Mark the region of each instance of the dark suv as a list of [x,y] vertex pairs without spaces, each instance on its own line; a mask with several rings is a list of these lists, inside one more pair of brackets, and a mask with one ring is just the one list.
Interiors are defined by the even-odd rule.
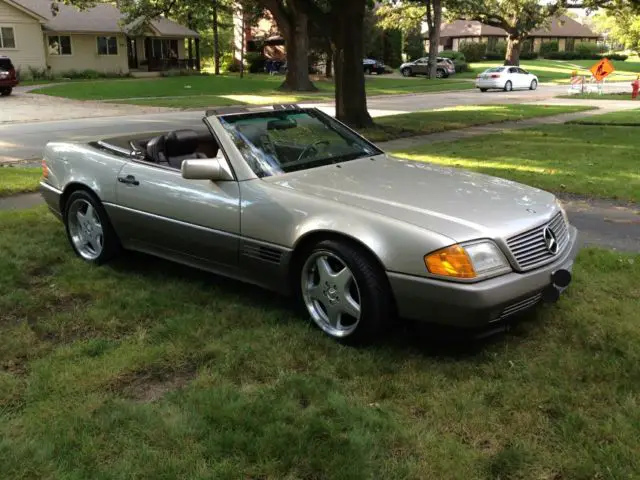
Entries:
[[0,56],[0,95],[7,96],[11,94],[13,87],[18,86],[18,81],[16,73],[14,66],[9,58],[5,56]]

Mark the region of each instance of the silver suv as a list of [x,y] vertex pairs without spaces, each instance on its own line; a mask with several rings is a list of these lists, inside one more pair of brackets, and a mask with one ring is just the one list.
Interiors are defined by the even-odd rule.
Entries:
[[[423,57],[411,62],[403,63],[400,67],[400,71],[403,76],[408,77],[419,75],[428,75],[429,71],[429,57]],[[450,59],[442,57],[437,57],[437,63],[436,78],[446,78],[456,73],[454,62]]]

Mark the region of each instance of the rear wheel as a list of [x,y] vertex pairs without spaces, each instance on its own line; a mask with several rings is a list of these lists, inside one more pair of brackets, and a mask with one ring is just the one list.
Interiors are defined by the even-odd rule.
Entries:
[[536,80],[532,80],[531,84],[530,85],[530,90],[536,90],[538,85],[538,82]]
[[382,332],[387,324],[391,313],[391,294],[385,274],[367,252],[349,242],[329,240],[316,244],[307,255],[300,271],[300,292],[303,303],[313,322],[329,336],[344,343],[360,343],[372,340]]
[[9,88],[0,89],[0,95],[4,96],[8,96],[11,95],[12,91],[12,87],[7,87]]
[[445,71],[441,69],[437,69],[436,72],[436,78],[440,78],[439,79],[447,77],[446,76]]
[[99,265],[109,261],[120,249],[120,243],[104,208],[99,200],[92,194],[84,190],[78,190],[70,195],[66,203],[64,211],[64,221],[69,242],[77,255],[87,262]]
[[486,88],[480,88],[480,91],[482,92],[486,92],[489,90]]
[[410,77],[412,76],[412,72],[410,68],[404,68],[401,70],[401,74],[405,77]]
[[504,89],[505,91],[509,92],[513,90],[513,86],[511,81],[507,81],[505,84]]
[[365,74],[370,75],[372,74],[372,69],[369,67],[368,67],[364,69],[365,73]]

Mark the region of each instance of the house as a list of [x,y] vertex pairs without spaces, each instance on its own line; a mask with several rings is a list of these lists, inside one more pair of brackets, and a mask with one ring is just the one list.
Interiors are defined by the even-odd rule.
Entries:
[[173,68],[200,68],[199,39],[198,33],[166,18],[152,20],[146,32],[138,34],[135,23],[123,26],[123,15],[113,4],[101,3],[92,8],[83,11],[61,3],[54,3],[50,0],[0,0],[0,55],[8,55],[19,70],[32,69],[54,73],[62,73],[72,70],[93,70],[106,73],[127,73],[133,71],[158,71]]
[[[575,44],[579,42],[598,42],[599,36],[586,26],[567,16],[564,15],[553,19],[548,27],[531,31],[528,38],[532,40],[530,44],[534,52],[539,52],[542,42],[558,41],[560,51],[573,51]],[[498,41],[506,41],[507,37],[506,31],[500,28],[483,24],[477,21],[461,20],[456,20],[451,23],[442,24],[441,31],[439,50],[458,50],[460,42],[464,41],[483,42],[487,43],[487,48],[490,52]],[[427,33],[424,38],[429,38]],[[428,51],[428,39],[426,45]]]

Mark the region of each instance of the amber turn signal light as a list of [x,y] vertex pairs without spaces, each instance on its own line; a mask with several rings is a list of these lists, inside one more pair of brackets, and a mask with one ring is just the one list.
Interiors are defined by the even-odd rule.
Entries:
[[43,159],[41,164],[42,168],[42,177],[44,178],[48,178],[49,174],[48,166],[47,165],[45,160]]
[[467,279],[471,279],[477,276],[472,263],[464,248],[458,245],[453,245],[437,251],[436,251],[424,257],[425,264],[429,272],[436,275]]

